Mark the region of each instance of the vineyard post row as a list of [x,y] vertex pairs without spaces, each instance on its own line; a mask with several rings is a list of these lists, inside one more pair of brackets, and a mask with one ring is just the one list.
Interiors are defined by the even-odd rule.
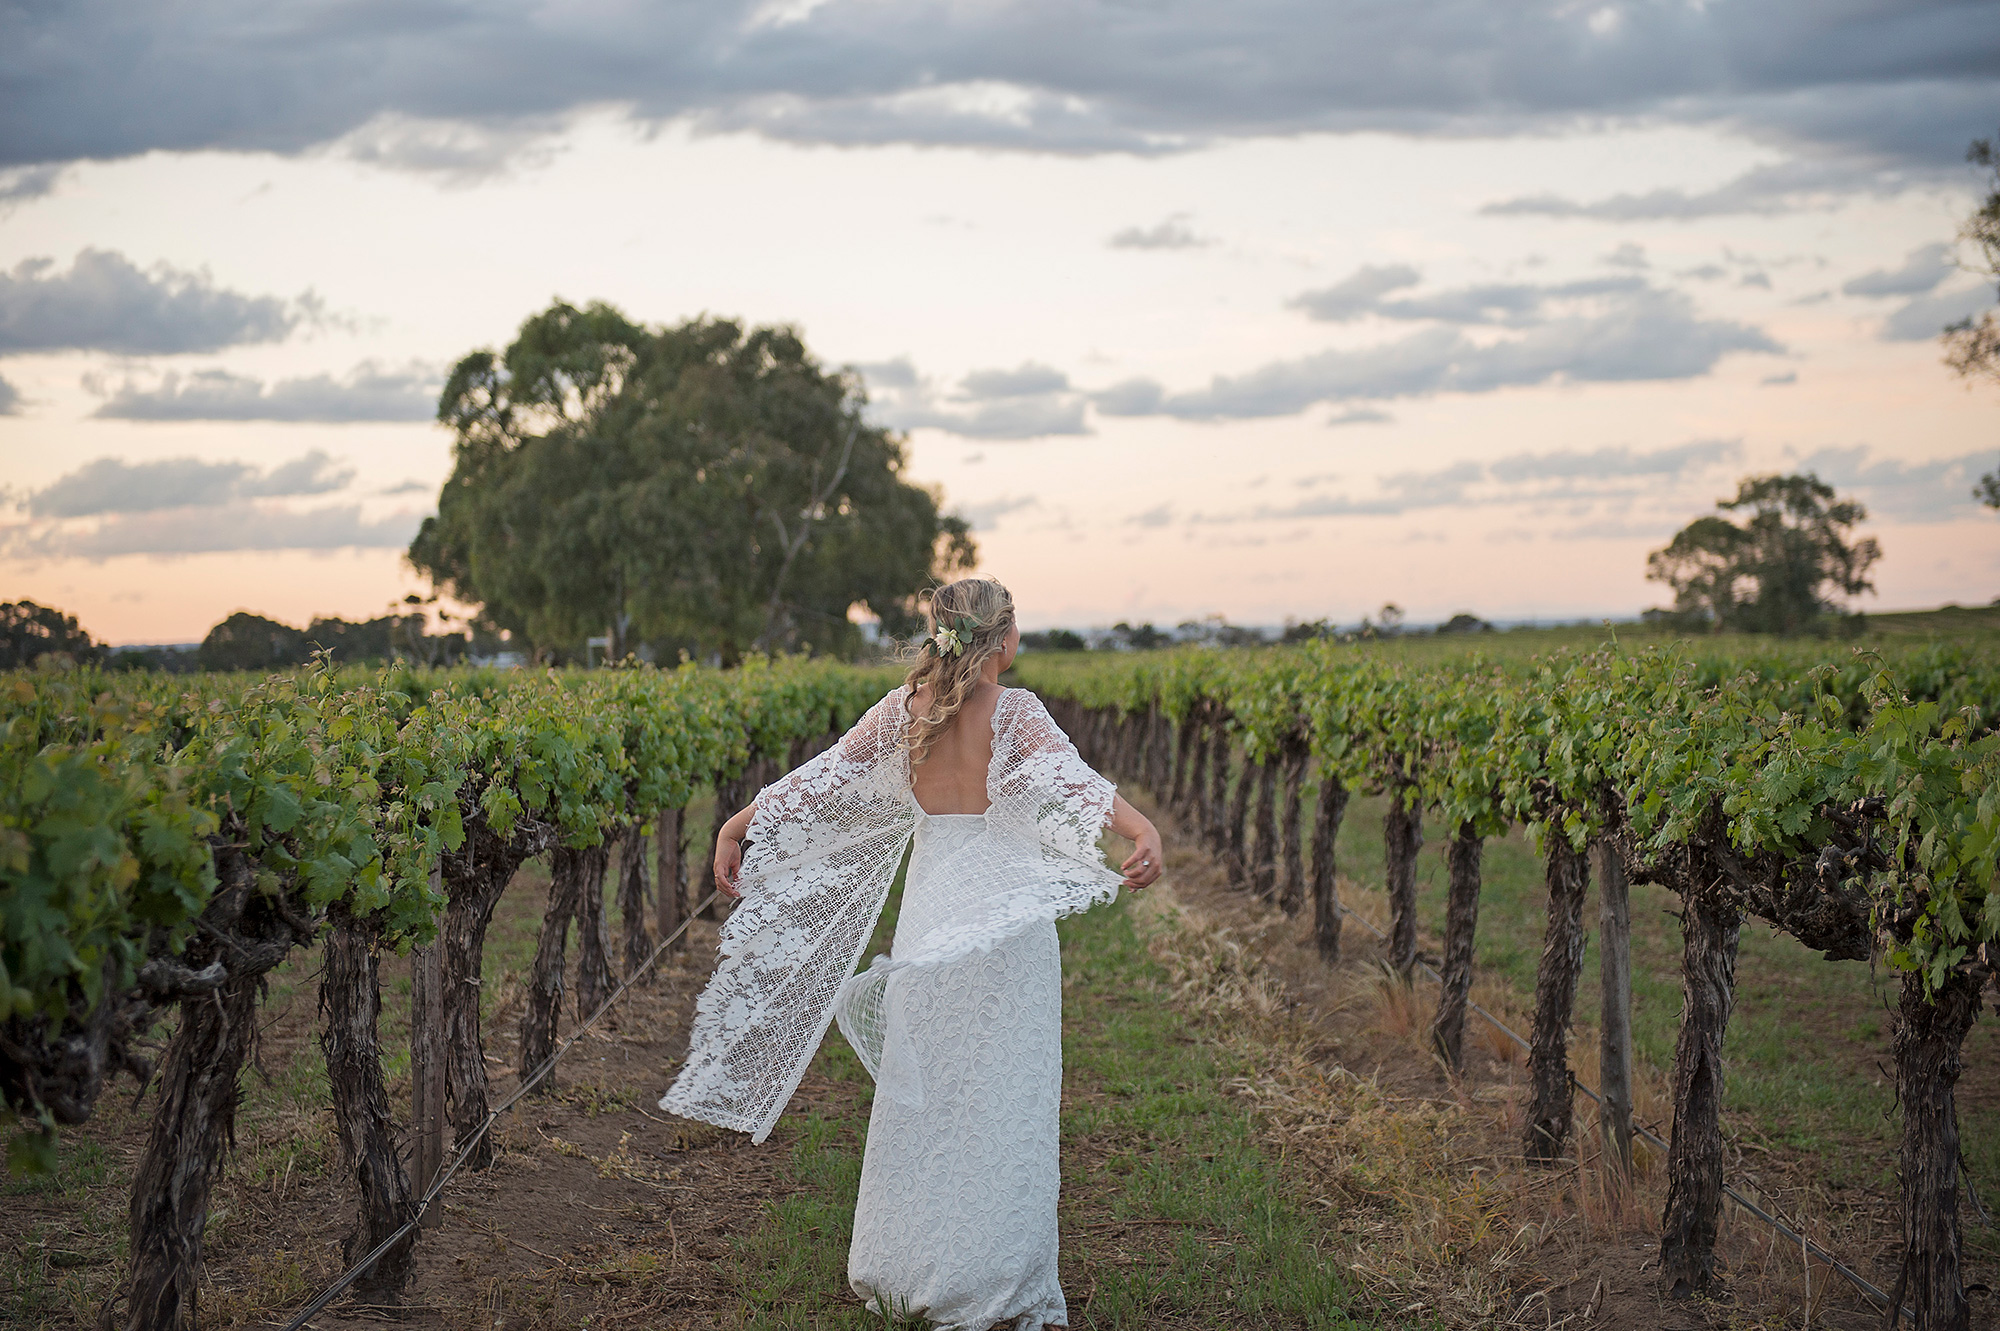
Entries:
[[[1662,1284],[1680,1295],[1713,1288],[1723,1180],[1721,1046],[1731,1011],[1739,923],[1753,914],[1833,959],[1883,958],[1901,976],[1900,1023],[1894,1042],[1902,1125],[1903,1270],[1895,1292],[1925,1331],[1970,1326],[1960,1270],[1958,1129],[1953,1099],[1961,1046],[2000,956],[2000,893],[1992,890],[2000,839],[2000,739],[1987,726],[2000,681],[1992,666],[1931,648],[1839,666],[1812,663],[1799,648],[1756,661],[1615,649],[1503,667],[1471,658],[1455,666],[1412,668],[1329,644],[1255,652],[1186,651],[1118,657],[1030,658],[1019,671],[1098,762],[1152,787],[1218,853],[1232,881],[1297,914],[1309,897],[1321,955],[1337,961],[1341,939],[1333,851],[1350,791],[1384,794],[1390,961],[1407,975],[1415,957],[1414,862],[1428,810],[1451,834],[1441,997],[1428,1034],[1446,1065],[1459,1067],[1485,840],[1523,824],[1539,837],[1548,881],[1548,915],[1536,986],[1523,1157],[1553,1163],[1569,1147],[1573,1110],[1566,1044],[1585,948],[1582,914],[1593,845],[1600,850],[1616,909],[1625,881],[1661,884],[1682,897],[1684,1005],[1672,1072],[1673,1119],[1662,1235]],[[1629,974],[1608,976],[1607,1156],[1629,1163]],[[1311,863],[1300,863],[1301,784],[1308,763],[1319,778]],[[1242,827],[1254,791],[1254,844]],[[1615,938],[1606,965],[1625,953]]]
[[[645,908],[648,825],[662,853],[657,922],[666,938],[687,912],[682,809],[706,785],[725,803],[827,743],[893,683],[889,672],[783,659],[724,672],[696,669],[524,674],[307,671],[268,679],[55,673],[13,676],[0,702],[0,1095],[25,1125],[8,1144],[14,1169],[51,1168],[57,1125],[83,1123],[114,1074],[155,1075],[135,1045],[169,1007],[179,1009],[132,1195],[130,1269],[107,1319],[134,1331],[168,1331],[192,1318],[210,1185],[233,1129],[237,1076],[253,1042],[264,978],[296,949],[324,938],[321,1041],[342,1155],[360,1190],[360,1209],[344,1248],[350,1261],[399,1228],[418,1197],[397,1144],[378,1042],[378,959],[386,949],[415,949],[423,1014],[412,1025],[418,1163],[433,1169],[443,1153],[442,1132],[424,1132],[449,1103],[456,1135],[467,1141],[489,1112],[478,989],[485,932],[505,887],[524,860],[547,853],[553,881],[522,1026],[521,1066],[533,1067],[555,1042],[568,924],[579,924],[579,1014],[612,988],[602,879],[616,848],[627,967],[651,952]],[[411,1272],[414,1235],[378,1262],[359,1286],[371,1298],[395,1298]],[[469,1167],[491,1163],[484,1142]]]

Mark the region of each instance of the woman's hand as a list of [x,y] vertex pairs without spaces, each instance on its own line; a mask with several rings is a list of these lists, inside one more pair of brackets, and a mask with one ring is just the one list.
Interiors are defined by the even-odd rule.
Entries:
[[717,891],[732,901],[741,899],[741,894],[737,889],[737,881],[740,875],[742,859],[742,846],[740,841],[725,834],[717,839],[713,868],[713,875]]
[[1141,890],[1153,884],[1161,874],[1163,857],[1160,837],[1156,829],[1148,821],[1134,839],[1134,849],[1120,867],[1125,876],[1123,886],[1133,890]]

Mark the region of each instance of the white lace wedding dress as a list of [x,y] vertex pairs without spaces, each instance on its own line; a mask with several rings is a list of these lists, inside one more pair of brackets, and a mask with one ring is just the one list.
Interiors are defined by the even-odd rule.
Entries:
[[[928,815],[915,803],[905,749],[906,691],[899,688],[866,714],[838,745],[759,793],[742,874],[743,899],[722,928],[723,961],[699,1001],[688,1061],[660,1105],[671,1112],[767,1137],[834,1017],[877,1083],[850,1254],[850,1283],[870,1304],[964,1331],[1068,1322],[1057,1278],[1058,1123],[1061,1070],[1061,977],[1054,919],[1114,898],[1121,877],[1104,865],[1095,844],[1111,810],[1113,787],[1087,766],[1032,693],[1007,689],[996,708],[984,815]],[[892,953],[854,975],[911,835],[915,838]]]

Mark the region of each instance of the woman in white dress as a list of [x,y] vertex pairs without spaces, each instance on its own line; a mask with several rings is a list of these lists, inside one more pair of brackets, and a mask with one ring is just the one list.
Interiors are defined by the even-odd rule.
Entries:
[[[688,1059],[661,1107],[765,1138],[835,1018],[876,1082],[850,1252],[849,1283],[873,1308],[923,1318],[951,1331],[1067,1326],[1067,1311],[1056,1273],[1062,981],[1054,919],[1156,881],[1162,855],[1156,828],[1088,767],[1033,694],[997,684],[1020,644],[1011,597],[996,581],[975,577],[937,589],[931,604],[932,631],[905,683],[870,710],[836,746],[768,787],[722,827],[714,868],[718,890],[741,900],[722,929],[723,959],[700,1000]],[[854,974],[904,851],[914,838],[892,952]],[[1119,874],[1104,867],[1096,842],[1105,826],[1135,843]]]

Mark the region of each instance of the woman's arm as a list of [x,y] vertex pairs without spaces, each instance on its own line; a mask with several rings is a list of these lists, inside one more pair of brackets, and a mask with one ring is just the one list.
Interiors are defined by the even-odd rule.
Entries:
[[1120,867],[1125,877],[1124,886],[1136,890],[1150,886],[1160,876],[1163,856],[1159,833],[1150,820],[1131,806],[1122,795],[1115,795],[1109,826],[1114,833],[1133,842],[1135,848]]
[[756,805],[754,801],[725,821],[717,839],[712,870],[717,889],[724,896],[732,900],[741,899],[736,883],[740,873],[742,858],[742,842],[755,815]]

